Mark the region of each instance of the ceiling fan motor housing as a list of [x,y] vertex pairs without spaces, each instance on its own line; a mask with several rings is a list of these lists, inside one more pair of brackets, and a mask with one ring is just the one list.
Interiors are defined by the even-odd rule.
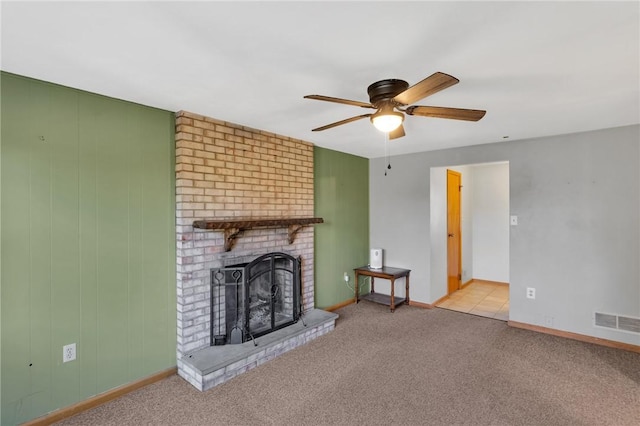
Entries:
[[381,101],[390,100],[400,93],[407,89],[409,85],[406,81],[398,79],[385,79],[371,84],[367,89],[371,104],[375,106]]

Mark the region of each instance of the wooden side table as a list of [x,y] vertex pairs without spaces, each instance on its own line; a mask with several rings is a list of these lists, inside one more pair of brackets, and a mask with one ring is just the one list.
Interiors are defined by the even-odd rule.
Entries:
[[[390,311],[394,312],[396,305],[405,304],[410,304],[409,291],[409,280],[410,270],[390,267],[384,267],[380,269],[374,269],[367,266],[354,268],[355,276],[355,302],[358,303],[360,299],[368,300],[374,302],[390,306]],[[391,295],[387,295],[375,293],[374,281],[376,277],[390,280],[391,288]],[[371,277],[371,292],[363,296],[359,297],[359,275]],[[395,279],[405,277],[406,294],[406,298],[395,297],[394,292],[394,287]]]

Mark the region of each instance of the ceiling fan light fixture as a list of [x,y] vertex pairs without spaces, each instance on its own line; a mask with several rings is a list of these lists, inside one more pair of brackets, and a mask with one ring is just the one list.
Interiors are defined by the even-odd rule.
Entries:
[[370,119],[374,126],[381,132],[388,133],[396,129],[403,123],[404,117],[402,113],[393,111],[385,110],[376,113],[371,116]]

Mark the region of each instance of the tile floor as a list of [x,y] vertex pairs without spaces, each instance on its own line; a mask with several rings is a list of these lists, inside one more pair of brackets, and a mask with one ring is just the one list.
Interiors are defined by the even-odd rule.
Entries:
[[509,287],[508,285],[478,280],[473,280],[470,284],[454,293],[445,300],[437,304],[436,306],[443,308],[506,321],[509,319]]

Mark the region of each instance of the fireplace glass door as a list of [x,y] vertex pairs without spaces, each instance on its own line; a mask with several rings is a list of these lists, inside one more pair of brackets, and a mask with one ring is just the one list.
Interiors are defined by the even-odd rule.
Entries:
[[246,295],[245,304],[248,308],[246,312],[246,322],[252,335],[256,337],[278,329],[297,321],[298,317],[299,284],[295,285],[299,280],[299,272],[296,259],[283,253],[271,253],[260,257],[246,266]]
[[299,259],[283,253],[276,252],[261,256],[249,263],[233,265],[211,271],[211,346],[229,343],[241,343],[297,322],[300,314],[301,271]]

